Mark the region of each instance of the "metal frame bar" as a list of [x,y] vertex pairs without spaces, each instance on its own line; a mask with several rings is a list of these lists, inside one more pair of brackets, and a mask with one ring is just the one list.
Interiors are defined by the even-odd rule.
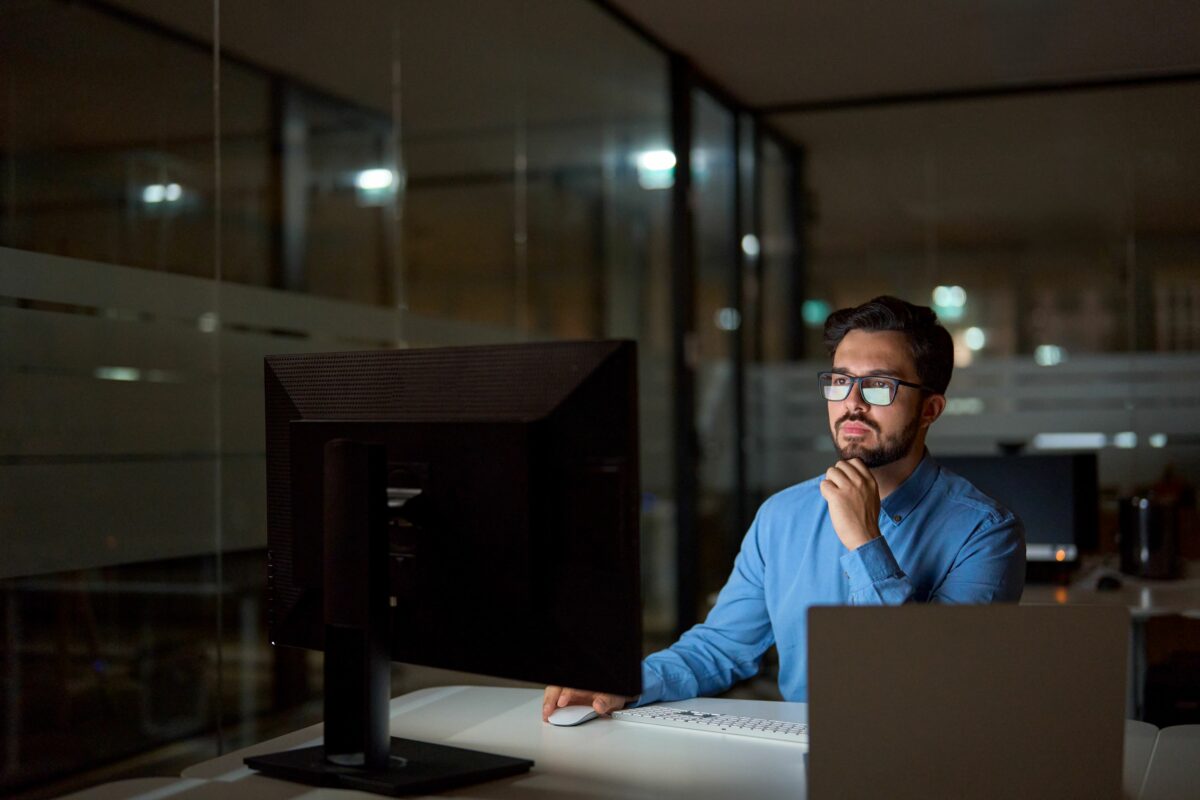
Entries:
[[733,470],[734,502],[732,528],[724,534],[726,557],[731,565],[737,553],[741,536],[748,524],[746,458],[746,396],[745,387],[746,375],[744,323],[748,316],[744,311],[745,301],[743,279],[747,262],[742,243],[746,233],[743,193],[745,177],[742,168],[743,135],[742,128],[746,114],[733,110],[733,181],[734,203],[733,207],[734,229],[731,258],[730,290],[730,303],[739,315],[738,323],[730,333],[730,345],[732,350],[733,396],[734,418],[733,423]]
[[675,312],[672,319],[673,446],[676,493],[676,546],[677,578],[676,585],[676,629],[680,634],[697,622],[697,603],[699,588],[698,498],[699,491],[697,434],[695,428],[695,376],[696,358],[695,323],[696,269],[694,252],[691,165],[693,137],[693,78],[690,65],[684,57],[672,53],[669,64],[670,76],[671,141],[676,160],[671,213],[671,294]]
[[1191,69],[1153,74],[1068,81],[1037,81],[1005,85],[968,87],[927,91],[890,93],[762,105],[753,107],[756,113],[772,116],[805,113],[812,113],[913,104],[955,102],[970,100],[1087,91],[1114,90],[1200,81],[1200,70]]
[[801,360],[805,358],[805,329],[801,311],[805,299],[808,267],[808,250],[807,223],[809,212],[806,185],[806,152],[802,146],[797,145],[783,148],[788,162],[788,180],[789,232],[793,241],[788,290],[787,339],[785,349],[789,360]]

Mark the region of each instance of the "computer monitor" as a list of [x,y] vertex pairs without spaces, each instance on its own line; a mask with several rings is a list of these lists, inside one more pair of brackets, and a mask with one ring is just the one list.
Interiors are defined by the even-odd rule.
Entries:
[[[250,766],[304,782],[369,789],[384,780],[401,782],[405,790],[433,791],[527,768],[531,762],[476,768],[470,757],[444,753],[432,759],[449,765],[439,780],[412,785],[429,767],[387,737],[388,667],[396,661],[629,695],[640,694],[639,493],[635,344],[624,340],[269,356],[265,360],[270,628],[272,643],[326,651],[326,751],[308,757],[317,774],[296,772],[296,757],[283,766],[257,759]],[[408,770],[388,768],[389,752],[409,760]]]
[[1027,563],[1046,562],[1070,565],[1077,563],[1080,553],[1095,549],[1098,542],[1099,497],[1096,453],[1073,453],[1069,454],[1031,454],[937,457],[940,464],[963,477],[1018,515],[1024,524],[1027,544]]

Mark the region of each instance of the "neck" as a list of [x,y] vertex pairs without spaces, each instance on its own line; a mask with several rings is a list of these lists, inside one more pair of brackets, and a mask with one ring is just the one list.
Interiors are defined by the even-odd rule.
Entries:
[[884,499],[897,489],[912,473],[920,463],[923,458],[925,450],[923,434],[917,438],[908,454],[899,460],[871,470],[878,484],[880,499]]

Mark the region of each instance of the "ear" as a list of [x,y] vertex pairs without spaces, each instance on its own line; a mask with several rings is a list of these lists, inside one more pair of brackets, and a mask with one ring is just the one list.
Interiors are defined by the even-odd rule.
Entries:
[[932,394],[926,396],[923,401],[922,405],[920,418],[922,427],[927,428],[941,416],[946,406],[946,399],[944,395],[938,394]]

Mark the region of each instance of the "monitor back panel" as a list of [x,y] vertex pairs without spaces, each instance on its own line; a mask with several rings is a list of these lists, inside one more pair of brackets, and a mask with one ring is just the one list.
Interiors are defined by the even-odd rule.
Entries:
[[1097,458],[1095,453],[993,456],[938,456],[938,463],[968,480],[978,488],[1018,515],[1024,526],[1030,561],[1056,561],[1058,550],[1063,550],[1066,561],[1076,561],[1079,552],[1093,551],[1097,547],[1099,498]]
[[636,346],[622,341],[573,341],[466,347],[268,356],[264,363],[271,640],[278,644],[318,649],[324,647],[324,444],[343,437],[387,447],[387,490],[418,494],[388,513],[391,655],[393,660],[549,684],[580,686],[632,696],[641,692],[641,629]]
[[809,797],[819,800],[830,798],[1118,798],[1121,792],[1129,612],[1119,607],[995,606],[817,607],[809,612]]

